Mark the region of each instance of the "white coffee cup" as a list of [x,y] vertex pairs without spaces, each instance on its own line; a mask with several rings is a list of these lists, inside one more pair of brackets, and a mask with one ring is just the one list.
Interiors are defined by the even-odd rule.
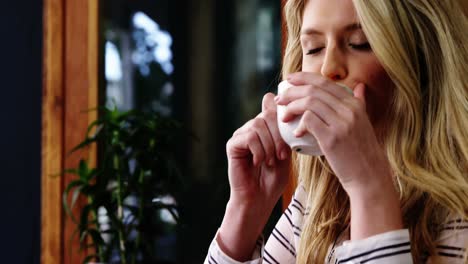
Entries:
[[[285,142],[290,146],[292,150],[302,154],[314,156],[322,156],[323,154],[317,141],[312,134],[308,133],[301,137],[296,137],[293,132],[298,126],[302,116],[297,116],[294,120],[287,122],[282,122],[282,119],[285,113],[286,107],[287,106],[279,105],[277,107],[277,117],[279,130],[282,137]],[[278,85],[278,95],[294,86],[285,80]],[[345,89],[352,94],[354,93],[350,88],[342,84],[336,83]]]

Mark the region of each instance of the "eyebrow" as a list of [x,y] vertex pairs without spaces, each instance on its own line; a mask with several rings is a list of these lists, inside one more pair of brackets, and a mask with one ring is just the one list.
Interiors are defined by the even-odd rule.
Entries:
[[[301,31],[301,35],[323,35],[323,32],[320,31],[313,28],[306,28]],[[352,23],[354,24],[349,24],[344,27],[343,30],[346,31],[351,31],[359,29],[361,29],[361,27],[360,23]]]

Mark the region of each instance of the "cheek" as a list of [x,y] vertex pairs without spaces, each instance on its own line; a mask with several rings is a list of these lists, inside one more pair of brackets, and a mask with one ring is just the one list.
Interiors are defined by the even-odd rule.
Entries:
[[314,60],[306,59],[304,55],[303,54],[302,63],[302,71],[307,72],[320,73],[321,69],[321,63],[315,62],[312,61]]
[[361,69],[361,72],[366,74],[361,79],[367,84],[366,98],[366,102],[369,116],[373,124],[378,123],[385,119],[386,113],[389,110],[393,96],[394,87],[393,83],[386,72],[383,68],[379,63],[375,63],[372,65],[367,65],[370,67],[365,67],[365,69]]

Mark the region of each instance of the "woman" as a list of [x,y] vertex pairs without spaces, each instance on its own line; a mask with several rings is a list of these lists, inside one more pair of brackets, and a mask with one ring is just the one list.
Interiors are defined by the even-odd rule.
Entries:
[[[468,22],[457,1],[404,0],[289,0],[285,7],[288,36],[282,74],[295,86],[279,96],[265,94],[261,113],[236,131],[227,143],[228,169],[231,193],[222,224],[211,245],[205,263],[383,263],[466,263],[468,236],[468,76]],[[276,120],[276,105],[286,105],[285,123],[301,115],[300,125],[295,133],[298,138],[310,132],[317,140],[325,157],[314,157],[292,154],[280,136]],[[284,189],[291,160],[299,178],[299,185],[290,205],[281,218],[264,248],[260,233]],[[339,86],[337,82],[353,88],[354,95],[350,95]]]

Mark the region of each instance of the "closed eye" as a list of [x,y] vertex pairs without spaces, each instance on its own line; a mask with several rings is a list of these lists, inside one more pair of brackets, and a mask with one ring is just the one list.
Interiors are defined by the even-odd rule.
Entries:
[[367,51],[371,50],[371,47],[369,43],[364,43],[362,44],[349,44],[350,47],[357,50],[363,51]]
[[316,54],[322,50],[324,48],[314,48],[316,49],[307,50],[309,51],[305,54],[307,55],[311,55]]

